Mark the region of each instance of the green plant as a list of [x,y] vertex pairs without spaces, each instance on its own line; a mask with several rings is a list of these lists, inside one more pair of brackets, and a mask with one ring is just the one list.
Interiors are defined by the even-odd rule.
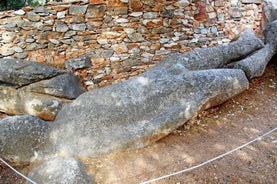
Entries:
[[46,3],[48,1],[46,0],[28,0],[28,5],[33,6],[42,5]]
[[0,3],[0,11],[9,10],[16,10],[28,5],[31,6],[43,5],[44,4],[48,2],[50,0],[1,0]]

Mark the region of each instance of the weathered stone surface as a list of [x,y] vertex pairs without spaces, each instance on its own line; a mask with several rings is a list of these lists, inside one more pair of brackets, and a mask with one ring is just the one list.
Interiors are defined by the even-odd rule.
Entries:
[[15,53],[14,49],[5,47],[6,48],[1,48],[1,50],[0,51],[2,56],[10,56],[14,54]]
[[39,95],[29,90],[30,87],[25,87],[18,90],[12,87],[3,85],[0,85],[1,92],[0,93],[0,111],[11,115],[28,114],[39,117],[41,119],[53,121],[59,109],[61,108],[62,104],[65,100],[61,100],[57,98],[49,96],[50,95]]
[[86,30],[86,24],[82,23],[83,24],[74,24],[69,26],[72,30],[77,31],[82,31]]
[[259,77],[263,75],[265,69],[268,63],[275,54],[276,54],[277,50],[277,20],[269,24],[264,31],[265,35],[266,44],[265,47],[259,50],[250,56],[240,61],[235,64],[234,68],[236,68],[244,70],[248,78],[251,79],[255,77]]
[[55,24],[57,33],[58,32],[67,32],[69,28],[68,27],[66,24],[60,21],[56,21]]
[[16,33],[8,31],[4,31],[2,34],[2,40],[0,40],[6,43],[11,42],[16,38]]
[[86,18],[103,18],[105,14],[106,8],[106,6],[102,5],[90,5],[88,8],[86,15]]
[[163,137],[184,123],[199,111],[221,103],[233,96],[248,88],[248,81],[243,71],[239,69],[211,69],[214,68],[219,68],[247,55],[256,50],[263,47],[263,43],[248,29],[237,41],[226,46],[215,47],[208,49],[200,49],[184,54],[172,55],[162,61],[152,69],[139,76],[124,82],[97,90],[85,93],[71,103],[62,108],[57,117],[51,135],[51,144],[54,145],[57,152],[65,152],[75,155],[95,157],[100,155],[123,150],[141,147],[148,145]]
[[111,57],[114,53],[114,51],[112,50],[103,50],[102,54],[101,52],[101,57],[106,58],[107,58]]
[[20,9],[15,11],[12,13],[15,15],[24,15],[26,12],[24,10]]
[[33,116],[26,115],[20,116],[8,117],[4,119],[0,120],[0,154],[1,158],[4,158],[16,162],[29,162],[33,160],[39,159],[42,155],[41,151],[46,144],[48,140],[48,134],[50,130],[49,124],[38,118]]
[[234,68],[241,69],[243,70],[248,78],[249,79],[262,76],[264,72],[266,66],[271,59],[274,55],[275,53],[269,45],[266,45],[266,46],[258,51],[252,55],[238,62],[234,67]]
[[140,42],[144,41],[144,39],[142,35],[143,34],[138,33],[135,33],[128,35],[129,39],[133,42]]
[[17,108],[18,108],[17,103],[17,92],[15,88],[1,84],[0,87],[0,110],[1,112],[5,112],[7,114],[16,114],[18,113]]
[[272,21],[277,20],[277,1],[273,0],[264,0],[265,4],[264,2],[264,10],[265,18],[267,23],[271,23]]
[[37,22],[40,20],[40,16],[37,14],[33,12],[29,12],[31,13],[27,13],[27,17],[30,21]]
[[92,177],[88,174],[80,160],[74,158],[70,158],[56,157],[58,158],[53,158],[46,161],[40,165],[34,168],[29,172],[28,177],[38,183],[53,184],[61,183],[76,184],[90,184],[94,183]]
[[59,74],[63,73],[63,72],[53,67],[47,66],[40,63],[34,62],[28,62],[20,60],[14,59],[1,59],[0,62],[0,81],[6,83],[10,84],[16,87],[20,87],[25,85],[45,79],[53,77]]
[[28,91],[25,91],[19,90],[18,95],[20,97],[18,97],[16,106],[18,111],[15,115],[18,114],[27,114],[35,116],[48,121],[52,121],[55,119],[56,115],[60,109],[63,101],[57,98],[50,97],[46,95],[37,95],[36,93],[32,93]]
[[78,78],[74,75],[70,73],[64,73],[66,74],[61,74],[57,76],[47,80],[43,80],[35,83],[33,83],[25,87],[26,90],[32,92],[41,94],[45,94],[57,97],[69,99],[75,99],[85,91],[81,85]]
[[272,22],[265,28],[264,32],[266,45],[267,44],[268,44],[272,47],[274,47],[271,49],[275,50],[276,53],[277,49],[277,20],[276,20]]
[[[225,45],[221,45],[217,47],[206,48],[196,49],[186,54],[186,57],[182,57],[182,55],[179,55],[180,59],[179,62],[182,61],[186,67],[187,68],[191,70],[205,69],[214,68],[218,68],[222,67],[226,65],[231,61],[237,60],[242,58],[242,56],[246,56],[253,52],[254,51],[259,49],[263,47],[264,45],[262,41],[258,38],[255,35],[254,31],[250,29],[246,29],[241,35],[239,39],[236,41],[231,43],[227,46]],[[199,61],[201,62],[190,62],[193,60]],[[213,54],[213,53],[217,53],[218,54]]]
[[74,70],[86,68],[91,66],[91,62],[89,58],[86,56],[82,56],[82,57],[74,59],[69,60],[66,62],[65,63],[65,68],[68,70]]
[[84,14],[86,13],[88,6],[89,5],[80,5],[82,6],[78,5],[71,5],[69,9],[69,14],[73,15]]
[[[119,57],[116,52],[111,57],[118,70],[125,59],[132,59],[134,58],[145,61],[153,61],[157,62],[169,53],[179,52],[183,53],[192,49],[200,47],[209,47],[221,44],[225,44],[225,40],[232,40],[238,36],[245,27],[252,27],[257,33],[263,28],[263,4],[260,4],[260,0],[232,0],[226,1],[220,0],[214,1],[194,0],[176,0],[172,1],[158,0],[147,0],[143,1],[135,0],[95,0],[75,1],[72,3],[51,3],[44,6],[23,8],[23,10],[4,12],[0,17],[0,25],[2,38],[0,48],[0,58],[22,58],[62,66],[65,61],[71,59],[78,57],[92,49],[100,50],[96,53],[95,57],[104,57],[100,55],[103,50],[110,49],[112,45],[125,43],[127,46],[131,43],[139,44],[138,47],[142,46],[144,51],[134,54],[127,55],[128,51]],[[125,79],[122,77],[118,80],[116,75],[124,71],[124,76],[128,78],[145,70],[150,66],[146,63],[142,62],[141,67],[132,67],[132,70],[128,70],[122,69],[115,71],[111,64],[104,67],[111,71],[111,77],[108,73],[97,81],[108,80],[103,82],[116,83]],[[94,79],[94,75],[103,74],[104,68],[98,66],[96,70],[87,72],[80,71],[76,72],[84,80]],[[162,38],[170,40],[166,43],[162,44],[158,47],[150,47]],[[16,45],[22,47],[22,52],[18,53],[13,49]],[[2,32],[11,32],[13,37],[6,37]],[[145,53],[155,54],[151,57],[145,57]],[[72,30],[76,30],[74,35],[70,35]],[[270,2],[276,3],[274,0],[266,0]],[[100,87],[97,82],[96,87]],[[106,57],[109,62],[110,58]],[[174,35],[178,32],[178,36]]]
[[262,2],[262,0],[241,0],[242,3],[248,4],[252,3],[261,4]]
[[16,60],[2,59],[0,67],[0,111],[13,115],[22,114],[28,114],[36,116],[46,120],[54,120],[56,115],[63,104],[69,100],[76,98],[85,91],[78,78],[72,74],[39,63]]
[[130,0],[130,4],[129,5],[131,10],[135,12],[138,12],[143,10],[143,3],[141,1],[137,0]]

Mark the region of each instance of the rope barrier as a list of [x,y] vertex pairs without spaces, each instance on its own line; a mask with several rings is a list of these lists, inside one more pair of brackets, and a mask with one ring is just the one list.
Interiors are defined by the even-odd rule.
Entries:
[[32,180],[18,171],[9,164],[4,160],[1,158],[0,159],[1,163],[2,162],[11,169],[17,174],[24,178],[26,180],[33,184],[38,184]]
[[[166,175],[156,178],[140,183],[142,184],[147,184],[164,179],[183,173],[196,169],[212,162],[233,153],[234,152],[247,146],[259,140],[277,130],[277,127],[275,127],[275,128],[256,138],[242,145],[227,152],[218,156],[201,163],[195,166],[190,167],[180,171],[170,174]],[[4,160],[1,157],[0,160],[2,162],[16,173],[28,181],[33,184],[38,184],[32,180],[15,169],[9,164]]]
[[240,146],[225,153],[213,158],[199,164],[195,166],[190,167],[183,170],[166,175],[156,178],[140,183],[143,184],[147,184],[164,179],[183,173],[190,171],[203,166],[221,158],[222,158],[232,153],[249,145],[252,144],[252,143],[262,139],[264,137],[268,135],[277,130],[277,127],[275,127],[275,128],[254,139],[253,140],[246,143]]

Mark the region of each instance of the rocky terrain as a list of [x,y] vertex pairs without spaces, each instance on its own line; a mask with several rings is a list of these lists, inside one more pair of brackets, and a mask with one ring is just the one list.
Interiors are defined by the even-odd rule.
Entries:
[[[78,79],[71,73],[42,64],[34,62],[27,62],[17,59],[1,59],[0,84],[2,96],[1,111],[15,116],[8,116],[0,121],[0,156],[6,160],[20,164],[34,164],[28,175],[39,183],[57,181],[69,183],[90,183],[94,180],[88,174],[81,160],[85,158],[94,158],[113,153],[140,148],[150,145],[164,137],[204,110],[218,105],[248,89],[252,78],[260,77],[264,73],[266,66],[277,50],[277,20],[275,21],[277,5],[267,0],[265,19],[272,22],[265,21],[264,41],[258,38],[252,29],[247,29],[243,31],[238,39],[226,45],[221,45],[214,47],[196,49],[186,53],[173,54],[163,59],[156,65],[142,74],[120,83],[95,90],[84,92]],[[40,119],[55,120],[51,123]],[[75,60],[75,65],[82,60]],[[68,65],[69,69],[74,65]]]

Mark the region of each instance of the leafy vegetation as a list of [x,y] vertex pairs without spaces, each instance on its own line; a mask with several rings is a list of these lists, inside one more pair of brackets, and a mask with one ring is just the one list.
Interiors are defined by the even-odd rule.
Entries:
[[[28,5],[31,6],[43,5],[44,4],[52,0],[1,0],[0,3],[0,11],[9,10],[16,10]],[[63,1],[61,0],[53,0],[57,2]]]

